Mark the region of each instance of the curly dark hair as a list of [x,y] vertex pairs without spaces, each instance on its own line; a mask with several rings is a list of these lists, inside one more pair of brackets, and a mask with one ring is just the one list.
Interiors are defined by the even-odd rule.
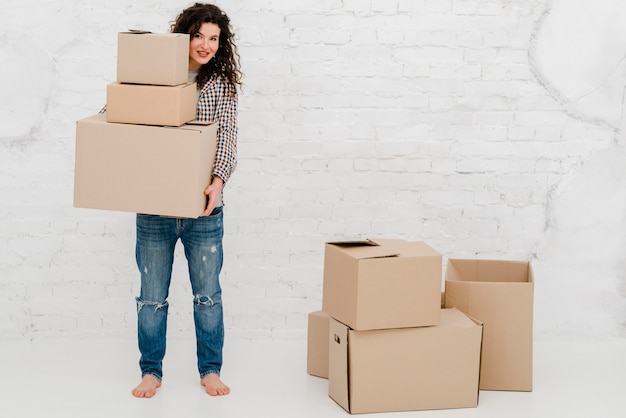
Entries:
[[233,87],[241,86],[243,75],[240,66],[240,59],[236,45],[234,41],[234,34],[230,25],[230,19],[221,9],[214,5],[202,3],[197,3],[183,10],[177,17],[175,21],[171,26],[171,32],[176,33],[186,33],[193,37],[200,29],[203,23],[212,23],[218,25],[220,29],[219,47],[215,56],[208,63],[203,65],[200,69],[196,80],[199,88],[207,82],[212,76],[216,74],[224,76]]

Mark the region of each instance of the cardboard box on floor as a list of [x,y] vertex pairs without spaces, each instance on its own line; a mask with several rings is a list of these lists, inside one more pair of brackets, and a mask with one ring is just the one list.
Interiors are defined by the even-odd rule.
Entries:
[[112,83],[107,86],[107,108],[106,112],[107,122],[170,126],[180,126],[195,119],[197,102],[196,83],[187,83],[176,86],[162,86],[120,83]]
[[103,113],[77,121],[76,132],[74,207],[122,211],[188,218],[196,218],[204,211],[206,204],[204,190],[210,181],[216,152],[216,123],[204,126],[186,125],[179,127],[160,127],[143,125],[108,123]]
[[190,38],[188,34],[174,33],[154,33],[142,31],[131,31],[118,33],[117,77],[116,81],[124,83],[148,84],[173,86],[186,83],[188,79],[189,44]]
[[350,413],[367,413],[475,407],[478,403],[478,393],[482,326],[456,309],[443,309],[441,313],[441,322],[435,326],[411,328],[362,331],[356,331],[334,319],[330,320],[329,381],[329,396]]
[[390,239],[376,239],[363,241],[332,242],[325,244],[322,310],[354,330],[363,330],[410,327],[436,325],[439,321],[441,306],[442,256],[435,250],[423,242],[414,242]]
[[447,264],[445,286],[445,307],[455,307],[484,324],[484,335],[482,357],[480,390],[494,390],[532,391],[533,345],[533,309],[534,277],[530,262],[520,261],[473,260],[450,259]]
[[329,330],[330,316],[326,313],[322,311],[315,311],[308,314],[307,349],[307,374],[324,378],[328,378],[328,363],[329,341]]

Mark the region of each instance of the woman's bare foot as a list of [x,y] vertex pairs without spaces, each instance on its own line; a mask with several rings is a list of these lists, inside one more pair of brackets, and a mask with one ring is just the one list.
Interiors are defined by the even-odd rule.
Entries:
[[219,396],[228,395],[230,392],[230,388],[221,381],[219,375],[211,373],[207,375],[201,380],[201,384],[205,387],[207,393],[212,396]]
[[132,395],[139,398],[149,398],[153,397],[156,393],[157,388],[161,387],[161,383],[155,376],[148,374],[143,377],[143,378],[140,384],[131,391]]

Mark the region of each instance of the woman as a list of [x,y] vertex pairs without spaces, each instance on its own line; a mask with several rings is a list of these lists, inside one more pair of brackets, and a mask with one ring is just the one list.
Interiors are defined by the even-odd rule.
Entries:
[[137,397],[152,397],[161,385],[163,360],[166,343],[167,300],[174,256],[174,249],[178,238],[182,242],[188,263],[191,285],[194,297],[194,320],[196,333],[198,366],[201,382],[207,393],[214,396],[227,395],[231,389],[220,380],[224,331],[221,291],[219,280],[223,257],[222,248],[223,225],[222,189],[236,167],[237,115],[237,89],[241,84],[241,73],[238,54],[228,16],[215,5],[197,3],[181,12],[172,26],[172,33],[189,33],[189,78],[198,84],[197,120],[217,122],[217,149],[212,178],[204,192],[208,198],[206,209],[198,219],[183,219],[137,214],[136,260],[141,276],[141,293],[137,300],[139,349],[141,353],[140,364],[143,380],[131,393]]

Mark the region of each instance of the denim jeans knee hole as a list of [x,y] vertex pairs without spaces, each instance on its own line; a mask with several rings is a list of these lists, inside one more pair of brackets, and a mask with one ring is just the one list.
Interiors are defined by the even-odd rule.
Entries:
[[145,305],[154,307],[154,311],[157,312],[157,311],[165,308],[168,306],[168,302],[166,301],[161,302],[143,301],[136,297],[137,309],[138,314]]
[[194,303],[197,305],[205,305],[212,306],[214,305],[214,301],[208,296],[200,295],[196,295],[194,298]]

